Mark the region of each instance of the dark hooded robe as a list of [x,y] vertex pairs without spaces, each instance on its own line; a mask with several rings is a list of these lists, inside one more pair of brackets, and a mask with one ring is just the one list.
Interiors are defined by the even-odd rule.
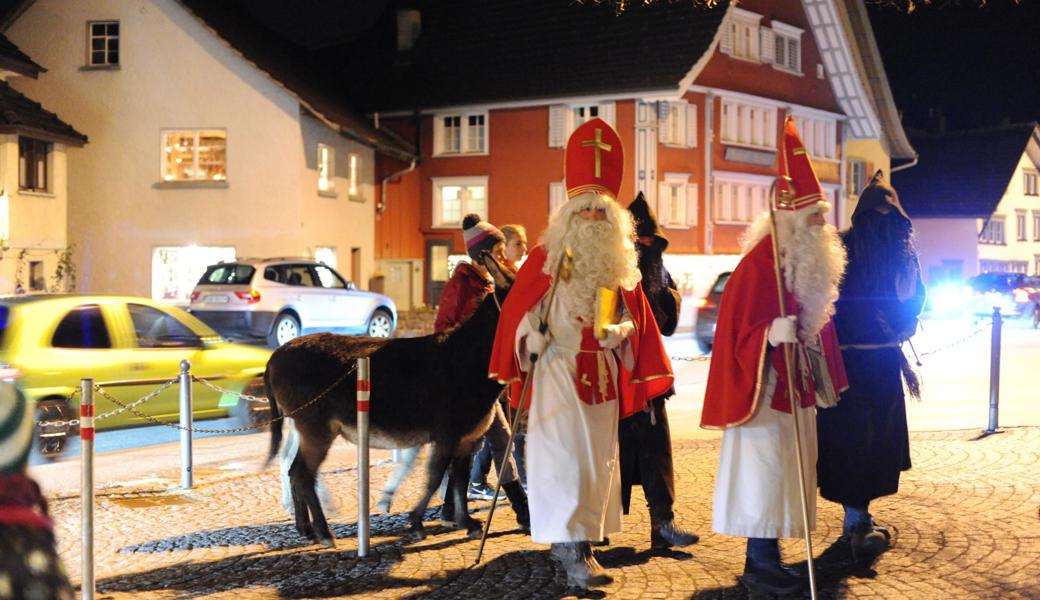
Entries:
[[861,195],[849,229],[841,234],[848,253],[848,265],[840,288],[834,317],[849,385],[837,406],[817,413],[817,431],[819,447],[817,470],[821,495],[831,501],[863,509],[871,500],[898,492],[900,473],[911,467],[903,381],[905,373],[910,388],[916,391],[916,381],[900,346],[915,332],[925,295],[917,254],[910,241],[911,222],[899,203],[897,193],[883,180],[879,171]]

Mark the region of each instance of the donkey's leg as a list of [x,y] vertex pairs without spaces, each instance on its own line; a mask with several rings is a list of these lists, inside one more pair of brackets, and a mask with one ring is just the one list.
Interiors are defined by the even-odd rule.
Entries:
[[410,513],[411,530],[417,532],[421,537],[423,533],[423,523],[422,518],[431,499],[436,492],[452,459],[454,448],[446,448],[444,443],[433,443],[427,471],[427,483],[424,495]]
[[328,547],[335,547],[335,538],[328,525],[316,491],[317,473],[336,435],[327,424],[315,427],[302,427],[298,419],[297,425],[300,435],[300,449],[290,474],[293,484],[294,498],[301,498],[310,512],[311,539]]
[[455,523],[460,528],[465,528],[471,537],[475,535],[479,536],[482,532],[482,523],[468,514],[468,499],[467,495],[469,484],[469,478],[472,456],[470,451],[466,451],[460,456],[455,456],[451,463],[451,473],[449,477],[449,484],[454,492],[455,514]]
[[311,540],[316,539],[311,526],[309,512],[304,497],[307,486],[305,482],[306,478],[306,463],[298,453],[294,458],[288,472],[290,483],[290,488],[296,529],[300,535]]

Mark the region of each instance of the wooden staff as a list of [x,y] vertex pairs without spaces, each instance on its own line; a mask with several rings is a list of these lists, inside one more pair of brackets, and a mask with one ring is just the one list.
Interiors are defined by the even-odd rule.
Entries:
[[[783,343],[788,393],[794,425],[795,449],[797,464],[804,538],[806,549],[810,591],[812,600],[817,600],[814,560],[809,521],[806,478],[803,462],[804,451],[801,444],[800,427],[797,411],[801,402],[796,401],[796,392],[794,374],[794,347],[795,343]],[[787,313],[780,261],[775,208],[775,203],[779,178],[771,185],[769,209],[774,271],[777,288],[780,317],[786,319]],[[790,177],[782,176],[790,186]]]

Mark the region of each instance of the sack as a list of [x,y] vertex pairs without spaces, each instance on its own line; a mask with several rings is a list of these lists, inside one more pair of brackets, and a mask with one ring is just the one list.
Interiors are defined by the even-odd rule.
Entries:
[[659,310],[655,315],[658,321],[658,325],[662,335],[669,336],[673,334],[677,328],[681,306],[682,297],[677,290],[670,287],[665,287],[658,294],[658,304]]
[[827,364],[826,358],[823,353],[821,346],[807,346],[806,350],[815,386],[816,404],[822,408],[828,408],[837,405],[840,397],[834,387]]

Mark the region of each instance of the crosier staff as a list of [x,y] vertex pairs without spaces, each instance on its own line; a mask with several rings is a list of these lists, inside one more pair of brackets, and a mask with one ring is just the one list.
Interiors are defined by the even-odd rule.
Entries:
[[[794,344],[785,342],[783,345],[788,392],[794,424],[795,449],[798,469],[798,479],[800,494],[800,501],[804,538],[806,549],[810,591],[812,600],[817,598],[813,551],[809,524],[806,477],[804,472],[803,451],[801,443],[800,428],[797,412],[796,392],[794,380]],[[780,261],[775,208],[775,202],[789,200],[792,195],[789,191],[793,186],[789,177],[782,175],[773,181],[770,191],[769,212],[774,272],[777,288],[780,318],[787,318],[787,312]],[[782,179],[788,183],[788,191],[777,193],[777,183]]]

